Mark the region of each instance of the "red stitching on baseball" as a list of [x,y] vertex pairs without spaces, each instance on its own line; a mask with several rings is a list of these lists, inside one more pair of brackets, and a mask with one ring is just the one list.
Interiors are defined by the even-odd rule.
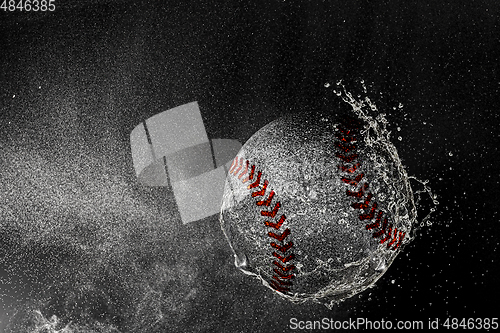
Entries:
[[241,169],[242,168],[242,164],[243,158],[240,158],[239,165],[239,166],[235,172],[234,171],[235,176]]
[[277,202],[273,210],[271,211],[261,211],[261,215],[264,216],[268,216],[272,218],[274,218],[278,211],[281,206],[280,202]]
[[346,177],[342,177],[341,180],[345,183],[349,184],[350,185],[357,186],[358,184],[362,179],[364,175],[364,173],[361,173],[353,179],[347,178]]
[[289,274],[287,275],[283,274],[280,270],[275,268],[275,269],[272,270],[277,274],[278,274],[281,279],[291,279],[295,277],[293,274]]
[[232,173],[234,167],[237,165],[238,161],[238,157],[235,157],[232,162],[231,166],[229,170],[229,173]]
[[269,206],[275,193],[274,191],[271,191],[267,199],[262,201],[258,201],[256,204],[260,206],[264,205],[265,206]]
[[[356,140],[356,138],[354,137],[348,137],[343,135],[337,134],[336,133],[336,137],[340,140],[344,142],[355,142]],[[341,130],[340,127],[339,130]]]
[[339,158],[343,160],[344,162],[349,163],[356,159],[358,156],[358,154],[354,153],[348,156],[343,155],[337,152],[335,155]]
[[296,268],[295,267],[294,265],[286,266],[282,266],[279,262],[275,261],[272,263],[274,264],[284,272],[287,272]]
[[363,203],[353,203],[351,206],[356,209],[365,209],[367,208],[369,203],[370,203],[371,199],[373,196],[370,192]]
[[397,228],[395,228],[394,231],[393,239],[388,243],[387,247],[390,248],[394,243],[397,239]]
[[367,224],[366,227],[367,230],[369,230],[373,229],[378,228],[380,224],[381,218],[384,212],[380,211],[379,212],[375,222],[371,224]]
[[267,221],[264,222],[265,225],[276,229],[278,230],[286,219],[286,216],[284,215],[282,215],[279,221],[276,223],[271,222]]
[[264,195],[267,188],[269,182],[267,181],[269,180],[264,180],[263,188],[261,190],[253,192],[251,195],[253,196],[251,197],[262,196]]
[[400,230],[399,235],[399,239],[397,244],[396,244],[394,249],[396,249],[401,245],[402,241],[406,234],[406,232],[401,232]]
[[252,184],[248,185],[247,189],[255,188],[255,187],[259,186],[261,177],[262,176],[262,172],[259,171],[257,177],[257,179]]
[[382,229],[381,229],[375,233],[373,235],[374,238],[377,238],[381,236],[385,233],[388,223],[388,219],[386,217],[383,222],[383,224]]
[[[357,142],[356,136],[359,131],[359,122],[354,119],[343,118],[340,121],[341,126],[338,126],[335,136],[338,140],[333,144],[343,152],[336,152],[335,156],[345,163],[338,166],[341,171],[350,174],[354,174],[362,165],[355,160],[360,156],[355,152],[345,156],[343,153],[348,153],[355,150],[358,147],[350,142]],[[381,229],[373,233],[373,238],[384,237],[379,240],[381,244],[387,243],[388,250],[392,245],[392,250],[396,250],[401,244],[407,232],[398,231],[389,221],[387,217],[383,220]],[[376,216],[375,222],[366,224],[365,229],[370,230],[379,228],[384,212],[380,209],[376,215],[377,206],[377,202],[373,202],[369,211],[359,215],[360,220],[366,220],[369,222]],[[370,185],[365,181],[358,191],[346,189],[347,196],[357,198],[362,198]],[[364,173],[358,173],[354,178],[342,176],[341,180],[347,185],[357,187],[359,183],[364,177]],[[364,201],[352,203],[351,205],[354,209],[358,209],[367,210],[373,197],[372,193],[368,193]]]
[[381,245],[382,244],[386,242],[388,240],[389,240],[391,236],[390,236],[392,232],[392,224],[390,224],[389,227],[389,229],[387,233],[386,233],[384,238],[380,240]]
[[[291,231],[287,228],[282,233],[268,232],[268,236],[281,243],[274,242],[270,242],[271,247],[282,253],[283,255],[278,254],[275,250],[271,253],[277,259],[272,262],[278,268],[272,268],[276,275],[272,275],[272,278],[269,283],[272,288],[279,292],[285,293],[290,291],[293,284],[291,280],[296,277],[294,271],[296,267],[289,262],[294,260],[295,256],[291,251],[294,245],[292,241],[285,243],[285,239],[290,235]],[[229,173],[235,176],[244,183],[253,180],[255,181],[247,186],[248,190],[261,186],[259,190],[250,193],[252,197],[264,197],[269,183],[268,179],[264,181],[261,187],[262,171],[258,171],[256,179],[254,178],[256,167],[255,165],[250,166],[250,163],[247,159],[244,170],[238,175],[243,166],[243,158],[236,157],[233,161],[229,170]],[[286,216],[282,214],[277,222],[273,221],[264,221],[265,226],[278,230],[286,220]],[[281,202],[277,202],[271,211],[265,210],[261,210],[261,216],[265,216],[274,219],[278,212],[281,206]],[[257,206],[269,207],[274,197],[275,193],[272,189],[266,199],[256,201]],[[250,173],[247,172],[250,167]],[[349,146],[344,149],[349,149]],[[248,174],[248,176],[241,178]]]
[[238,177],[239,180],[244,174],[245,176],[246,172],[247,174],[249,163],[248,159],[246,162],[246,166],[244,170]]
[[350,196],[358,198],[360,198],[364,195],[364,191],[368,189],[368,183],[364,183],[363,187],[359,190],[360,191],[355,192],[348,190],[346,192],[347,195]]
[[374,215],[375,215],[375,211],[377,207],[377,203],[375,202],[374,202],[370,211],[371,212],[367,214],[363,214],[359,216],[359,219],[362,220],[369,220],[373,219]]
[[273,242],[270,245],[275,248],[279,250],[280,252],[285,253],[293,246],[293,242],[288,242],[290,243],[285,244],[282,246],[277,244]]
[[281,234],[282,235],[271,232],[268,232],[268,236],[273,238],[279,241],[283,241],[285,237],[286,238],[290,233],[290,230],[288,228]]
[[354,165],[350,166],[352,167],[341,165],[337,166],[344,172],[353,173],[362,165],[359,162]]
[[281,262],[285,263],[293,259],[294,258],[294,254],[292,254],[288,256],[285,257],[278,254],[279,253],[273,252],[272,255],[279,259]]
[[252,165],[250,175],[241,182],[244,183],[250,180],[252,180],[254,175],[255,169],[256,168],[255,165]]
[[344,152],[347,153],[351,151],[352,150],[356,149],[356,145],[352,144],[346,145],[344,145],[340,142],[335,142],[335,145],[339,148]]

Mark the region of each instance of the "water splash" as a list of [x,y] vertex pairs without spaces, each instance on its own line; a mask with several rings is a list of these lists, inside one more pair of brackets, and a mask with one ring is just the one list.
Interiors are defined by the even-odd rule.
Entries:
[[[240,265],[241,260],[236,260],[236,266],[245,273],[254,277],[281,296],[295,303],[313,301],[331,308],[336,304],[373,286],[389,268],[396,257],[413,239],[418,226],[417,205],[423,193],[432,194],[427,183],[408,176],[391,141],[387,118],[368,97],[355,97],[339,82],[334,92],[351,107],[353,112],[333,112],[331,118],[327,115],[293,115],[281,118],[263,127],[247,141],[234,160],[227,179],[220,219],[221,226],[237,259],[245,257],[245,265]],[[409,179],[416,181],[425,188],[414,193]],[[367,90],[362,81],[364,94]],[[429,221],[429,216],[422,220]]]
[[[348,91],[340,79],[336,84],[336,88],[332,91],[346,103],[350,105],[352,109],[367,125],[366,131],[373,134],[367,136],[367,144],[373,145],[376,142],[384,146],[392,155],[396,161],[400,161],[396,148],[391,141],[391,133],[387,128],[389,123],[386,118],[386,114],[380,111],[372,100],[367,96],[362,97],[360,94],[356,99],[352,93]],[[433,213],[437,211],[439,203],[437,194],[433,193],[428,180],[421,180],[412,175],[408,176],[402,164],[398,162],[398,167],[400,172],[404,173],[413,184],[409,189],[412,191],[414,198],[414,204],[415,208],[412,212],[413,217],[412,227],[409,241],[413,240],[420,229],[425,226],[432,226],[431,218]],[[429,206],[422,207],[422,202],[425,198],[429,198],[433,204]],[[420,208],[427,212],[425,216],[418,217],[417,210]],[[363,91],[366,95],[368,92],[364,81],[360,81]],[[392,108],[395,110],[403,108],[403,104],[400,102],[397,107]],[[401,141],[402,137],[398,135],[398,140]],[[397,127],[398,132],[402,129]]]

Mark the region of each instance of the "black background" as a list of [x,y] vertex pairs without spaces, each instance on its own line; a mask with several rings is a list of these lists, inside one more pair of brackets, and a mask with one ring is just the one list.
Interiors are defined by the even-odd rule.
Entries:
[[[24,332],[56,315],[60,323],[54,326],[100,332],[138,332],[288,332],[290,318],[305,320],[368,318],[372,320],[427,320],[431,319],[498,317],[498,295],[499,109],[500,3],[496,1],[189,1],[166,2],[96,1],[57,1],[54,13],[0,11],[0,146],[2,150],[0,194],[1,330],[8,325],[13,332]],[[315,304],[296,305],[281,299],[238,271],[215,216],[187,225],[182,225],[169,189],[148,188],[137,185],[129,147],[129,133],[138,123],[160,111],[198,100],[209,137],[247,140],[257,129],[285,114],[312,110],[326,113],[344,105],[332,90],[340,79],[353,94],[361,93],[364,81],[368,95],[388,120],[392,138],[409,175],[428,181],[440,204],[435,214],[374,288],[331,309]]]

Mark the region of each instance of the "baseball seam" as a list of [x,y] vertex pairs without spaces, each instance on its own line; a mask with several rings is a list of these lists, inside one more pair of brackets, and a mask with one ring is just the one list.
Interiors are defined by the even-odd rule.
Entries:
[[[357,133],[359,130],[355,120],[341,119],[339,126],[337,128],[335,145],[340,151],[334,154],[344,163],[337,166],[346,175],[341,177],[341,181],[351,188],[346,190],[346,196],[361,199],[361,201],[352,203],[351,208],[363,210],[364,213],[359,215],[359,220],[368,222],[365,227],[366,230],[374,230],[373,238],[380,238],[379,242],[383,244],[387,242],[387,249],[391,248],[395,251],[401,244],[407,232],[398,231],[389,221],[387,216],[382,220],[382,216],[387,213],[380,209],[377,211],[377,203],[374,199],[372,193],[368,192],[369,184],[366,178],[363,184],[360,184],[365,175],[363,172],[355,173],[360,170],[361,164],[357,159],[359,156],[356,152]],[[374,217],[375,221],[371,223]]]
[[[278,232],[287,218],[284,214],[280,216],[278,222],[275,218],[282,204],[278,201],[271,210],[261,210],[260,215],[275,220],[271,221],[265,220],[264,225],[277,231],[277,232],[269,231],[267,235],[273,240],[269,243],[273,249],[272,256],[276,258],[273,262],[274,265],[272,279],[269,284],[272,288],[281,293],[290,292],[295,276],[294,270],[296,267],[290,262],[294,260],[295,256],[291,251],[294,245],[292,241],[286,242],[286,238],[290,235],[291,231],[287,228],[281,233]],[[264,180],[261,186],[262,172],[258,170],[256,178],[254,181],[256,166],[254,165],[250,166],[250,162],[241,158],[235,157],[229,170],[229,174],[236,176],[243,184],[252,181],[247,187],[248,190],[262,186],[260,190],[256,190],[250,194],[253,197],[265,197],[261,200],[255,202],[257,206],[272,207],[271,203],[275,194],[274,190],[270,190],[269,195],[265,198],[266,191],[269,184],[269,180]]]

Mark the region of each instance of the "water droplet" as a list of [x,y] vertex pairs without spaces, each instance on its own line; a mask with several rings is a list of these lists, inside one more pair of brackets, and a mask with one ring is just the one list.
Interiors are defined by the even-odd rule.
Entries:
[[453,153],[451,152],[449,152],[449,156],[453,156]]
[[385,271],[386,269],[386,261],[383,259],[381,259],[378,264],[376,268],[374,269],[377,271]]
[[326,88],[330,87],[330,83],[326,83],[324,84],[325,88]]
[[401,141],[402,141],[402,137],[400,136],[398,136],[398,140]]
[[244,254],[239,255],[239,256],[235,254],[234,256],[235,258],[235,266],[239,268],[244,268],[247,266],[248,262],[247,256]]
[[397,131],[401,131],[401,127],[397,127]]

